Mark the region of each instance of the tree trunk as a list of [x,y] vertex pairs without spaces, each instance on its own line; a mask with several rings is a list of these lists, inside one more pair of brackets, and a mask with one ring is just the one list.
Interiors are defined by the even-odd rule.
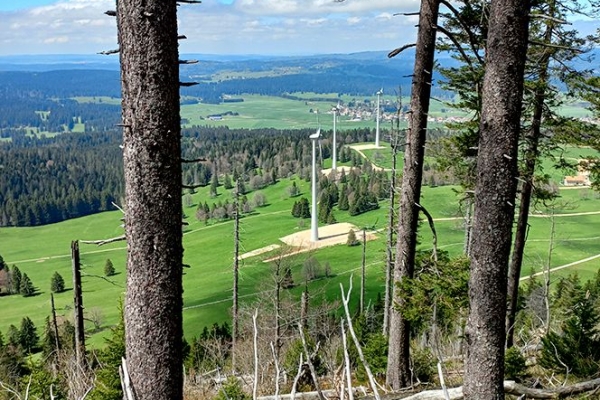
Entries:
[[[414,263],[417,240],[418,208],[420,201],[424,153],[424,147],[426,140],[427,116],[429,108],[436,33],[439,7],[439,0],[423,0],[421,4],[414,70],[411,93],[411,112],[404,161],[396,253],[394,272],[394,283],[406,278],[412,278],[414,271]],[[386,382],[392,389],[397,390],[410,384],[411,380],[409,365],[409,322],[403,318],[399,309],[402,305],[402,301],[395,286],[393,290],[393,301],[390,313],[389,340],[389,347]]]
[[182,225],[179,92],[179,77],[176,2],[155,0],[118,0],[117,5],[117,21],[120,50],[122,93],[123,146],[126,196],[125,227],[128,247],[127,266],[127,282],[125,312],[127,365],[133,389],[138,400],[153,399],[183,399],[182,349]]
[[[525,166],[522,174],[523,182],[520,198],[518,219],[511,261],[508,276],[508,307],[506,325],[507,338],[506,343],[507,348],[513,347],[514,327],[517,310],[519,283],[528,228],[528,220],[533,188],[533,180],[536,164],[539,154],[538,147],[541,134],[541,127],[544,105],[549,77],[549,66],[551,51],[546,48],[538,62],[538,77],[533,102],[534,107],[531,126],[525,137],[527,147],[524,156]],[[551,22],[544,33],[544,43],[552,42],[553,28]],[[554,15],[553,1],[550,5],[550,15]]]
[[507,276],[507,267],[510,250],[517,179],[517,164],[524,72],[528,35],[529,0],[494,0],[491,4],[487,45],[479,144],[473,232],[473,244],[471,252],[471,274],[469,284],[470,311],[466,329],[467,357],[465,366],[464,391],[466,398],[479,399],[504,399],[503,383]]
[[[382,326],[383,335],[387,336],[389,333],[389,322],[391,305],[392,283],[392,275],[394,259],[393,247],[395,243],[395,236],[396,230],[395,225],[396,217],[395,219],[396,179],[396,175],[398,139],[397,133],[392,132],[392,165],[390,191],[389,196],[390,202],[388,218],[386,251],[385,289],[383,327]],[[400,115],[401,107],[400,105],[398,115]]]
[[84,312],[81,281],[80,264],[80,258],[79,245],[78,241],[72,241],[71,247],[73,278],[74,313],[75,327],[75,350],[77,364],[79,368],[85,368],[85,354],[86,350],[85,341],[84,316]]

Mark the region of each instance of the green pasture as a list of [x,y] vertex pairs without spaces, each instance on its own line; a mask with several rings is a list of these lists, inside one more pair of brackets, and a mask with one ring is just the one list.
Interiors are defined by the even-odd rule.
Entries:
[[[23,316],[29,316],[40,329],[50,312],[50,278],[56,270],[66,279],[68,291],[55,295],[58,314],[71,318],[72,310],[70,244],[72,240],[95,240],[112,238],[122,234],[120,211],[112,211],[45,226],[17,228],[0,228],[0,253],[9,265],[15,264],[31,278],[38,291],[36,296],[25,298],[17,295],[1,297],[0,331],[5,333],[10,324],[18,325]],[[184,262],[191,267],[184,270],[184,328],[187,338],[199,334],[204,326],[228,320],[231,296],[233,253],[233,221],[205,224],[194,217],[198,202],[232,201],[231,193],[220,186],[218,198],[210,199],[207,186],[192,195],[192,206],[183,208],[188,224],[184,230]],[[598,243],[600,228],[600,199],[596,193],[584,188],[561,190],[561,197],[554,207],[537,206],[531,219],[523,275],[528,275],[532,268],[539,272],[547,265],[551,226],[555,227],[554,248],[550,262],[550,267],[557,267],[600,254]],[[101,246],[80,243],[83,272],[84,307],[88,311],[100,309],[104,317],[101,330],[95,333],[91,322],[86,325],[91,346],[101,346],[108,327],[114,324],[118,317],[117,304],[124,294],[126,249],[124,241]],[[280,237],[309,228],[310,222],[291,217],[292,204],[301,196],[310,197],[309,182],[295,178],[302,195],[290,199],[287,190],[292,180],[284,179],[260,191],[266,196],[268,204],[243,217],[240,222],[241,252],[245,253],[274,244],[281,244]],[[292,267],[295,283],[303,286],[302,264],[310,254],[322,264],[329,262],[333,276],[309,282],[309,290],[320,295],[311,297],[314,301],[339,299],[339,283],[346,285],[354,272],[355,305],[361,264],[361,248],[339,245],[296,255],[287,260]],[[434,216],[438,238],[438,247],[454,255],[462,254],[464,231],[459,199],[454,186],[424,187],[421,204]],[[367,243],[367,299],[374,302],[378,292],[383,292],[383,270],[388,204],[382,200],[380,209],[351,218],[347,212],[334,211],[338,222],[351,222],[359,228],[367,227],[377,230],[378,239]],[[248,304],[272,289],[271,266],[262,260],[276,254],[277,250],[241,261],[240,294],[242,304]],[[553,273],[552,279],[576,271],[586,280],[600,268],[600,257]],[[423,223],[420,229],[420,247],[431,248],[432,236],[427,224]],[[113,261],[118,275],[103,279],[103,269],[107,257]],[[288,291],[291,298],[299,300],[301,286]],[[247,196],[251,201],[255,193],[250,191]]]

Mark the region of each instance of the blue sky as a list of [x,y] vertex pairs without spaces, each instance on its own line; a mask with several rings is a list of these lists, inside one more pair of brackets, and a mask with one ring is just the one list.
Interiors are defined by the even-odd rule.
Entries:
[[[189,38],[181,42],[180,51],[184,53],[290,55],[326,53],[346,53],[373,50],[390,50],[415,40],[417,17],[393,16],[397,13],[418,11],[420,0],[347,0],[340,2],[333,0],[205,0],[199,5],[181,5],[178,12],[180,32]],[[105,50],[116,48],[116,28],[115,19],[104,15],[104,11],[115,8],[115,0],[0,0],[0,19],[2,23],[2,33],[0,37],[0,55],[33,54],[92,54]],[[586,34],[592,33],[599,27],[598,21],[588,21],[574,24]]]

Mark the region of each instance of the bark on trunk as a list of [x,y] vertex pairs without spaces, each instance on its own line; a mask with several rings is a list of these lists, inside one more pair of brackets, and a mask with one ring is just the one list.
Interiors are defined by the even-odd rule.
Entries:
[[125,227],[128,247],[127,266],[127,286],[125,310],[127,367],[136,399],[181,399],[183,388],[181,349],[182,344],[182,260],[180,132],[179,97],[179,74],[176,5],[176,1],[144,0],[118,0],[117,5],[117,20],[120,49],[122,91],[123,147],[126,193]]
[[[513,346],[514,328],[517,310],[519,283],[528,228],[528,222],[533,186],[533,178],[539,153],[538,148],[541,135],[541,125],[544,105],[549,77],[549,66],[551,51],[545,50],[538,64],[538,80],[534,97],[534,107],[531,127],[525,138],[527,147],[525,151],[525,166],[522,176],[524,181],[520,196],[520,202],[517,226],[508,277],[508,313],[506,323],[507,338],[505,347],[509,348]],[[544,43],[550,43],[553,35],[553,25],[548,25],[544,34]],[[554,14],[553,1],[550,5],[550,15]]]
[[[439,0],[423,0],[421,4],[414,70],[411,93],[411,112],[404,161],[396,253],[394,272],[394,283],[413,276],[417,234],[418,217],[423,167],[424,151],[434,57],[435,43],[439,6]],[[410,326],[408,321],[404,319],[399,311],[403,301],[394,285],[393,292],[393,302],[390,313],[389,344],[386,383],[395,390],[408,386],[411,381],[409,362],[409,336]]]
[[503,383],[506,305],[507,267],[511,242],[517,179],[517,160],[524,73],[528,34],[529,0],[496,0],[491,2],[481,117],[473,232],[473,245],[471,253],[471,274],[469,284],[470,312],[466,330],[466,338],[468,346],[465,368],[464,391],[466,398],[479,399],[504,399]]

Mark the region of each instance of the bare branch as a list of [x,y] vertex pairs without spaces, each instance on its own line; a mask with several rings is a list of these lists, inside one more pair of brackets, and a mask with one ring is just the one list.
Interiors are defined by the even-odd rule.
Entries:
[[421,14],[418,12],[410,12],[408,13],[394,13],[393,16],[400,16],[398,15],[407,16],[417,16]]
[[114,49],[112,50],[102,51],[96,54],[105,55],[109,55],[116,54],[120,52],[120,49]]
[[184,163],[192,163],[205,162],[209,161],[205,158],[199,158],[195,159],[181,159],[181,162]]
[[108,239],[100,240],[92,240],[90,241],[82,240],[79,242],[86,244],[95,244],[99,246],[119,241],[123,241],[127,239],[125,235],[121,235],[121,236]]
[[399,54],[403,51],[409,48],[417,46],[416,45],[416,43],[409,43],[411,44],[407,44],[395,49],[389,53],[387,54],[388,58],[392,58]]
[[361,347],[353,328],[352,321],[348,305],[352,288],[352,283],[353,275],[350,278],[350,286],[348,290],[348,294],[346,296],[345,294],[343,285],[340,282],[340,287],[341,291],[342,301],[344,308],[348,325],[348,329],[351,335],[359,355],[359,357],[364,367],[369,379],[370,384],[374,394],[376,400],[381,400],[380,397],[375,380],[371,371],[368,363],[365,358]]
[[571,25],[573,24],[565,20],[548,15],[536,13],[530,13],[530,17],[533,18],[541,19],[545,19],[562,24]]
[[194,59],[192,60],[179,60],[179,64],[197,64],[198,62],[199,61]]
[[177,0],[178,3],[191,4],[200,4],[203,2],[199,0]]
[[580,49],[566,46],[563,46],[555,44],[542,42],[533,40],[529,40],[529,43],[535,45],[550,48],[560,49],[565,50],[572,51],[578,53],[583,53],[585,52]]
[[108,15],[109,16],[116,17],[117,14],[115,10],[107,10],[104,14]]
[[180,87],[187,87],[194,86],[200,84],[197,82],[179,82]]
[[104,280],[110,283],[115,286],[120,287],[122,288],[123,286],[118,284],[113,281],[112,281],[105,277],[99,275],[86,273],[87,272],[82,272],[82,276],[99,278]]
[[197,185],[182,185],[182,188],[185,189],[196,189],[204,186],[200,184]]
[[433,240],[433,256],[435,261],[439,260],[438,259],[437,254],[437,235],[432,215],[427,211],[427,209],[418,203],[415,203],[415,206],[421,210],[425,215],[427,217],[430,228],[432,232]]

